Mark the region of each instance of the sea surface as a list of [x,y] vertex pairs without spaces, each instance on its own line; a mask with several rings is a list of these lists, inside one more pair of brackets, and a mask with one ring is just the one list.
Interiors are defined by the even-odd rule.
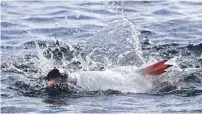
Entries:
[[[133,112],[138,113],[142,112],[146,113],[179,112],[183,113],[187,112],[192,113],[197,112],[202,114],[202,2],[198,0],[181,1],[110,1],[106,0],[100,1],[30,1],[9,1],[3,0],[1,3],[1,112],[4,113],[92,113],[120,113]],[[53,89],[47,88],[47,82],[44,78],[53,67],[66,69],[70,74],[76,74],[83,77],[83,83],[84,87],[75,88],[69,91],[65,91],[65,88],[57,88]],[[139,75],[135,73],[134,69],[142,68],[162,59],[168,60],[166,64],[173,65],[161,77],[155,77]]]

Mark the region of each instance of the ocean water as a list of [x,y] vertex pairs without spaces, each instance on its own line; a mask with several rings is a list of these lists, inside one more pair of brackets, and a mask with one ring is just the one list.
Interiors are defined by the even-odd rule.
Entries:
[[[191,113],[196,112],[202,112],[202,34],[202,2],[196,0],[194,1],[110,1],[107,0],[103,1],[1,1],[1,113],[25,113],[29,112],[36,113],[106,113],[145,112],[143,113],[180,112],[187,112]],[[68,91],[64,88],[51,89],[46,87],[46,80],[43,79],[53,67],[65,69],[72,75],[80,76],[79,81],[82,87]],[[168,59],[167,64],[173,65],[160,77],[143,76],[136,73],[137,69],[151,64],[161,59]]]

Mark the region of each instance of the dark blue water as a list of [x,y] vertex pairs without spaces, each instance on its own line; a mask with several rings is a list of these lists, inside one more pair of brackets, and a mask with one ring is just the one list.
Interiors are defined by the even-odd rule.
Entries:
[[[30,112],[39,113],[49,113],[53,112],[62,113],[66,113],[71,112],[76,113],[87,112],[91,113],[95,112],[99,113],[134,112],[202,112],[202,81],[202,7],[202,2],[196,1],[122,1],[87,2],[89,1],[72,2],[68,1],[58,2],[51,1],[47,2],[38,1],[22,2],[10,2],[2,1],[1,6],[1,112],[8,113],[12,113],[16,112],[21,113]],[[118,89],[114,90],[115,86],[113,84],[106,90],[99,89],[91,91],[87,90],[66,92],[62,90],[50,90],[46,88],[43,78],[47,73],[51,69],[55,66],[59,67],[63,67],[73,72],[92,70],[110,69],[122,66],[136,66],[138,67],[146,65],[161,59],[170,59],[170,63],[174,66],[162,77],[152,78],[147,80],[152,87],[133,81],[137,84],[136,89],[126,85],[130,82],[124,82]],[[61,47],[66,48],[61,52],[64,54],[61,61],[60,54],[56,49],[57,48],[56,39],[60,42]],[[177,87],[171,89],[172,85],[176,86],[176,83],[181,83]],[[164,87],[168,82],[170,86],[166,90]],[[78,60],[81,64],[77,66]],[[141,77],[136,80],[143,80]],[[126,87],[123,90],[122,86]],[[47,51],[49,47],[51,50]]]

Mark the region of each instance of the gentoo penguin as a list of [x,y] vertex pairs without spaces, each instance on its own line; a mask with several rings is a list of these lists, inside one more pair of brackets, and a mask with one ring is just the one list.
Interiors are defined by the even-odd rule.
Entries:
[[[77,77],[73,76],[69,73],[63,69],[57,69],[56,68],[52,69],[47,75],[46,78],[48,81],[48,86],[50,87],[54,87],[56,85],[62,86],[71,85],[77,85]],[[173,65],[170,65],[164,63],[168,61],[166,60],[162,60],[160,61],[159,61],[149,66],[142,68],[138,69],[137,72],[138,73],[142,75],[156,76],[160,76],[165,72],[167,71],[165,70]],[[101,70],[100,72],[102,72]]]

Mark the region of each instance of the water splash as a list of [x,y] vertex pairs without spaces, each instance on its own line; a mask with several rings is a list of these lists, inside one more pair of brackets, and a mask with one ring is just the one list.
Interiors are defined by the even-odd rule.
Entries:
[[134,23],[132,23],[126,19],[122,19],[124,20],[117,20],[110,22],[108,26],[95,33],[93,37],[88,40],[86,44],[87,52],[91,52],[94,51],[93,55],[94,55],[92,59],[94,60],[98,59],[97,56],[97,55],[106,56],[108,60],[110,60],[112,64],[110,67],[116,66],[116,65],[120,66],[127,65],[131,65],[140,66],[144,60],[143,60],[140,43],[138,39],[138,36],[139,34],[136,28],[135,27]]
[[[54,48],[47,47],[47,50],[51,53],[49,59],[43,55],[45,50],[41,50],[36,40],[35,39],[38,60],[34,59],[33,60],[38,68],[41,74],[44,76],[54,67],[58,68],[62,68],[74,73],[69,74],[76,76],[78,80],[78,85],[87,90],[99,90],[97,89],[105,90],[109,89],[118,90],[125,92],[145,92],[152,88],[151,81],[145,77],[139,76],[136,73],[137,66],[141,66],[144,61],[142,54],[141,46],[138,38],[139,32],[135,27],[134,23],[126,19],[121,20],[117,20],[110,22],[108,26],[103,28],[99,32],[95,33],[93,37],[88,39],[85,44],[83,49],[78,45],[74,45],[70,43],[59,42],[61,43]],[[79,71],[66,66],[71,65],[73,62],[78,62],[81,67]],[[60,59],[55,58],[54,54],[59,54],[57,53],[62,53]],[[74,55],[68,60],[65,58],[70,55],[65,53],[71,53]],[[119,67],[124,65],[131,65],[128,67]],[[65,47],[69,48],[65,50],[67,51],[61,49]],[[101,69],[104,70],[106,71],[100,71]]]
[[142,63],[143,62],[144,64],[145,61],[143,57],[143,53],[142,55],[143,52],[141,48],[141,44],[139,40],[138,35],[140,35],[140,32],[136,29],[135,24],[134,22],[130,21],[125,18],[123,19],[127,21],[128,21],[131,27],[131,33],[132,37],[131,42],[133,44],[135,52],[136,52]]
[[142,76],[138,75],[136,71],[136,67],[132,67],[130,66],[128,67],[118,67],[113,69],[109,69],[104,71],[85,71],[72,73],[71,75],[77,77],[77,84],[83,88],[83,89],[92,91],[93,90],[106,90],[110,89],[114,90],[118,90],[122,92],[144,93],[152,88],[152,82],[149,78]]
[[[111,89],[115,90],[119,90],[123,92],[146,92],[152,88],[152,83],[151,79],[143,76],[138,75],[136,71],[138,66],[142,66],[141,65],[144,61],[142,54],[141,46],[138,38],[139,32],[135,27],[135,24],[130,21],[126,19],[121,20],[116,20],[112,22],[106,27],[100,30],[99,32],[95,33],[93,37],[87,41],[86,46],[86,53],[90,52],[87,57],[89,62],[100,63],[105,64],[106,70],[104,71],[83,71],[72,73],[78,80],[78,85],[82,87],[87,90],[97,90],[99,89],[104,90]],[[127,68],[122,66],[127,64],[131,64]],[[104,57],[104,61],[102,61]]]
[[[138,37],[140,33],[136,28],[135,24],[131,21],[125,18],[121,20],[115,20],[111,22],[105,27],[101,29],[97,32],[91,37],[84,42],[77,42],[77,44],[73,44],[69,42],[63,42],[59,41],[59,45],[57,42],[51,43],[54,45],[49,45],[47,41],[47,46],[45,49],[40,47],[39,40],[37,40],[33,37],[36,47],[36,57],[32,57],[29,59],[30,63],[33,63],[33,68],[37,70],[37,72],[25,72],[24,69],[19,67],[20,70],[16,70],[17,66],[14,66],[15,71],[22,72],[27,75],[32,75],[36,78],[44,77],[51,69],[55,67],[64,69],[69,71],[70,75],[78,77],[78,84],[85,90],[105,90],[109,89],[118,90],[124,92],[143,93],[148,92],[155,88],[156,86],[161,87],[162,82],[168,82],[174,85],[184,79],[184,76],[192,74],[196,72],[201,72],[201,66],[194,64],[198,62],[189,56],[187,59],[181,54],[168,61],[168,63],[175,65],[166,72],[163,77],[156,78],[146,77],[140,75],[136,73],[136,69],[151,64],[158,60],[154,57],[150,55],[147,61],[143,56],[143,52],[141,48],[141,44]],[[190,85],[182,84],[181,87],[190,87]],[[185,70],[183,67],[185,62],[186,68]],[[42,83],[42,87],[44,87],[46,83]],[[152,48],[148,51],[152,52]],[[191,84],[195,87],[199,86]],[[195,68],[190,68],[193,66]],[[153,48],[157,49],[158,47]],[[201,80],[201,77],[198,78]]]

